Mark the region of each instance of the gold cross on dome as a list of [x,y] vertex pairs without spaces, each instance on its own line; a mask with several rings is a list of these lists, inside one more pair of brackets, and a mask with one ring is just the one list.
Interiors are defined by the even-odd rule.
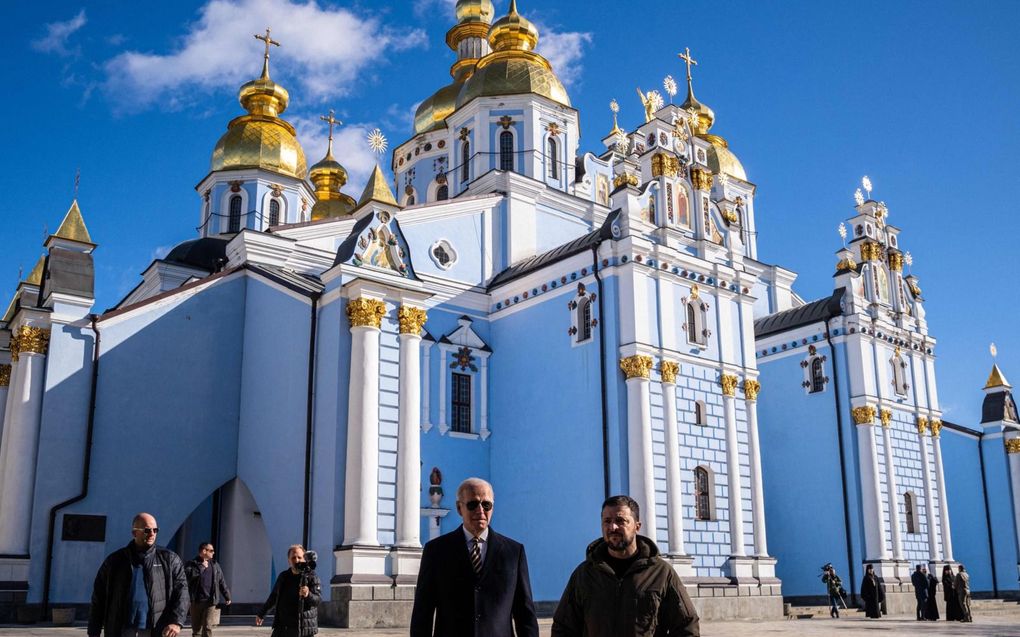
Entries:
[[265,35],[255,34],[254,37],[259,40],[263,41],[265,44],[265,48],[264,59],[268,61],[270,54],[270,45],[280,46],[280,42],[273,40],[270,36],[271,30],[268,26],[266,29]]
[[320,116],[320,120],[327,122],[329,126],[329,141],[332,142],[333,138],[333,131],[334,125],[343,125],[343,122],[339,120],[334,117],[335,113],[334,109],[330,109],[328,115]]
[[699,63],[691,56],[689,47],[685,47],[685,52],[677,55],[682,60],[686,63],[687,77],[688,81],[692,79],[691,70],[692,65],[696,65]]

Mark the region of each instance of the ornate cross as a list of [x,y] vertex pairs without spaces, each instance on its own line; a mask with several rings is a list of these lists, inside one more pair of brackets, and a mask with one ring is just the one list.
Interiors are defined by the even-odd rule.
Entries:
[[691,56],[689,47],[685,47],[685,52],[677,55],[682,60],[686,63],[687,75],[688,82],[692,79],[691,70],[692,65],[696,65],[699,63]]
[[270,45],[280,46],[280,42],[271,39],[270,34],[271,30],[268,26],[264,35],[255,34],[254,37],[259,40],[263,41],[265,44],[264,60],[268,61],[270,56]]
[[334,125],[343,125],[342,121],[339,120],[334,117],[335,112],[334,109],[330,109],[327,116],[320,116],[320,119],[328,123],[329,131],[328,141],[329,143],[329,152],[331,152],[333,139],[333,129]]

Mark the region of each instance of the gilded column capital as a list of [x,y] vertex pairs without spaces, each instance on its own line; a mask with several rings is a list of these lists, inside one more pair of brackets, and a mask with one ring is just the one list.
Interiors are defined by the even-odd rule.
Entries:
[[878,242],[867,240],[862,243],[860,248],[862,261],[879,261],[883,259],[884,250]]
[[891,421],[892,413],[890,409],[882,408],[879,412],[881,423],[884,428],[889,428]]
[[634,378],[643,378],[648,379],[654,362],[650,356],[638,355],[634,355],[620,360],[620,367],[625,375],[627,380]]
[[660,374],[662,383],[667,384],[675,384],[677,375],[679,371],[679,365],[677,362],[666,360],[662,360],[660,364]]
[[756,401],[761,388],[761,384],[758,380],[750,379],[744,380],[744,392],[747,400]]
[[385,305],[383,301],[375,299],[361,297],[356,299],[352,299],[348,302],[346,310],[352,328],[362,326],[373,327],[377,329],[381,327],[381,320],[386,312]]
[[23,326],[12,336],[10,346],[12,361],[17,361],[22,353],[34,353],[44,355],[47,353],[48,344],[50,336],[50,330],[46,328],[27,326]]
[[697,190],[710,190],[713,182],[713,176],[710,171],[700,168],[691,168],[691,178],[693,187]]
[[407,334],[420,335],[427,320],[427,314],[424,309],[407,305],[401,305],[398,310],[399,329],[401,334]]
[[942,419],[932,418],[929,425],[930,427],[931,435],[936,438],[940,437],[940,432],[943,426]]
[[739,380],[737,376],[728,374],[721,374],[720,379],[720,383],[722,387],[723,393],[726,396],[735,396],[735,393]]
[[856,407],[852,409],[852,416],[855,424],[860,425],[874,424],[874,420],[876,413],[875,407],[866,405],[864,406]]
[[888,263],[891,270],[898,272],[902,272],[903,266],[903,255],[898,252],[894,252],[890,251],[888,255]]
[[680,168],[679,160],[675,157],[660,152],[653,155],[651,162],[651,168],[653,179],[662,176],[671,177],[675,177],[679,174]]
[[623,172],[616,176],[613,182],[614,189],[626,185],[635,187],[639,185],[639,180],[637,176],[631,173]]
[[927,417],[922,416],[918,416],[916,424],[917,428],[918,434],[922,436],[928,431],[929,425],[929,421]]
[[1020,438],[1013,438],[1009,439],[1004,439],[1004,445],[1006,450],[1008,454],[1013,454],[1020,453]]
[[10,381],[12,366],[9,364],[0,364],[0,387],[9,387]]

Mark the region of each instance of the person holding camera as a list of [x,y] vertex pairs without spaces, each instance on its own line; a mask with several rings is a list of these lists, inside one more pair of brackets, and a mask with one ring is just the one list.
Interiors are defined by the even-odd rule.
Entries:
[[200,545],[197,557],[186,563],[184,567],[187,578],[191,604],[191,612],[192,632],[194,637],[211,637],[213,627],[219,624],[220,608],[231,603],[230,592],[226,584],[221,567],[212,559],[215,552],[212,542],[204,542]]
[[255,625],[261,626],[266,615],[275,608],[272,637],[309,637],[318,633],[317,618],[317,607],[321,599],[321,587],[319,579],[315,572],[315,553],[311,551],[306,552],[301,544],[295,544],[288,548],[288,558],[290,568],[280,573],[268,598],[256,616]]
[[823,573],[820,579],[826,584],[830,608],[830,617],[835,618],[839,618],[839,608],[841,604],[844,608],[846,607],[843,598],[844,591],[842,585],[841,578],[837,575],[833,566],[830,562],[822,567]]

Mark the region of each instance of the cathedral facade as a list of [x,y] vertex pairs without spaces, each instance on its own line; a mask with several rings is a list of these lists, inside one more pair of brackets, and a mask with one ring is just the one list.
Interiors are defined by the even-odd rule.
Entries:
[[[687,100],[677,107],[642,93],[646,122],[628,133],[614,124],[597,153],[580,151],[579,115],[548,61],[535,51],[540,33],[515,7],[496,20],[490,0],[461,0],[446,42],[456,54],[449,83],[419,105],[412,136],[392,150],[392,183],[378,166],[359,198],[343,192],[348,175],[332,149],[310,169],[293,127],[283,117],[290,94],[270,77],[268,32],[261,76],[240,88],[241,115],[230,122],[199,185],[199,234],[151,264],[136,287],[113,309],[93,314],[94,244],[77,201],[45,245],[47,254],[17,289],[0,325],[0,584],[16,603],[31,608],[88,603],[95,571],[105,555],[127,541],[130,518],[139,510],[155,513],[167,542],[187,558],[202,540],[214,541],[237,604],[261,603],[295,541],[318,552],[327,620],[349,627],[406,622],[423,543],[458,526],[454,493],[460,480],[478,475],[495,485],[495,529],[526,543],[536,601],[555,603],[587,544],[599,534],[599,505],[609,494],[628,493],[640,503],[643,529],[682,576],[703,617],[779,617],[784,597],[818,594],[817,567],[830,560],[852,575],[873,562],[896,592],[910,562],[951,563],[976,542],[988,547],[1000,575],[980,590],[1016,591],[1019,450],[1015,408],[1006,383],[989,383],[984,432],[941,422],[934,355],[917,278],[902,275],[903,254],[883,203],[862,199],[848,222],[853,237],[839,253],[833,296],[807,304],[792,290],[794,273],[758,260],[754,186],[725,139],[712,131],[716,114],[694,97],[688,51]],[[973,492],[993,473],[999,487],[985,504],[986,524],[975,517]],[[947,481],[951,465],[967,478]]]

